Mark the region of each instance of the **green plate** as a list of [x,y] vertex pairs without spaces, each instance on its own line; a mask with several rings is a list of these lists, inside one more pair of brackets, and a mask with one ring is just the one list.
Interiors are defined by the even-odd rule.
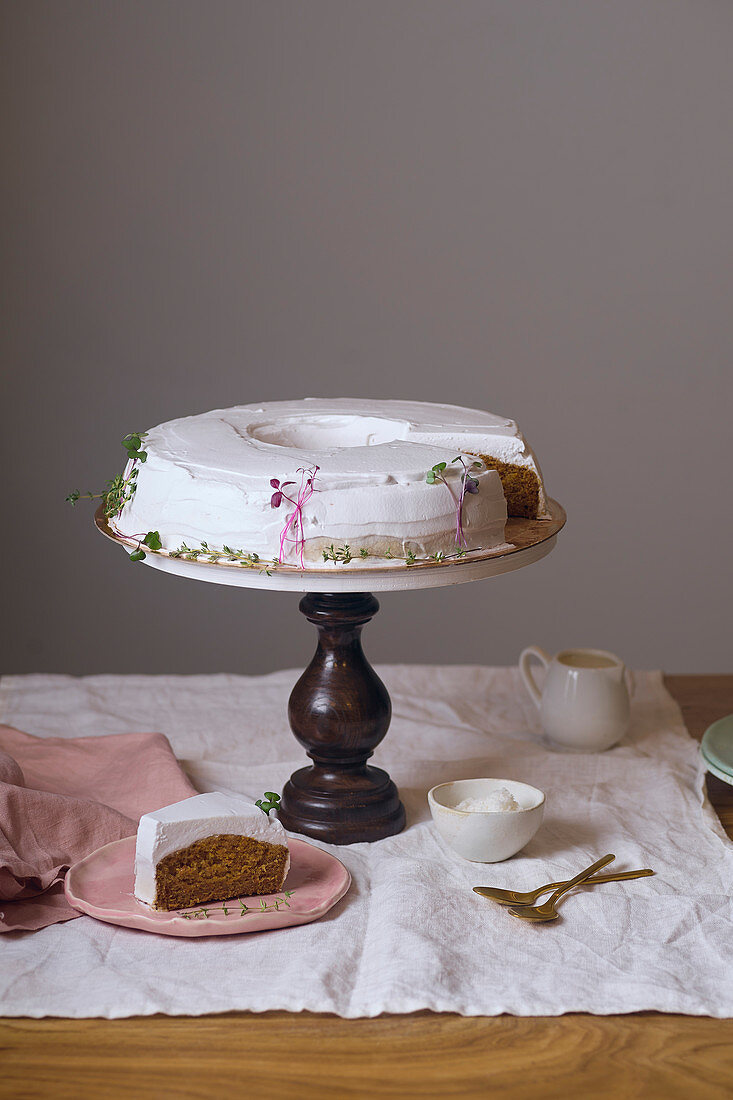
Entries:
[[706,731],[702,739],[700,751],[708,770],[722,780],[733,785],[733,714],[714,722]]

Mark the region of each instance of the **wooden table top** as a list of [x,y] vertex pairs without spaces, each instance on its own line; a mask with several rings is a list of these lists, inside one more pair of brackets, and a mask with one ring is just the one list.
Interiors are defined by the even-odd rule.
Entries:
[[[112,1100],[123,1095],[139,1100],[166,1098],[254,1097],[295,1100],[352,1100],[452,1100],[487,1096],[495,1090],[517,1100],[577,1097],[588,1100],[600,1097],[730,1100],[733,1093],[733,1021],[651,1013],[599,1017],[581,1013],[555,1017],[464,1017],[427,1012],[350,1021],[324,1014],[236,1013],[193,1018],[160,1016],[117,1020],[0,1019],[0,1097],[27,1100],[52,1097],[56,1100]],[[681,706],[690,733],[699,740],[710,722],[733,711],[733,676],[667,676],[667,686]],[[733,839],[733,788],[708,775],[708,794],[729,836]]]

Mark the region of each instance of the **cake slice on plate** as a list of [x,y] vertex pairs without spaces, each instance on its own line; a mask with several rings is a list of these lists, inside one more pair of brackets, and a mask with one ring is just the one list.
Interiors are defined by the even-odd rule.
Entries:
[[282,888],[290,866],[287,834],[278,821],[244,799],[220,793],[210,793],[192,797],[143,816],[139,823],[136,846],[134,895],[157,910],[181,909],[217,900],[274,893]]

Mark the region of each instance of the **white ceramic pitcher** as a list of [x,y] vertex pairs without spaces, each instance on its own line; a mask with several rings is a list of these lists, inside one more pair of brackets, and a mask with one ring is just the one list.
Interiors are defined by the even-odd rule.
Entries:
[[[609,748],[620,740],[628,728],[630,719],[630,695],[633,691],[633,677],[618,657],[608,651],[578,648],[563,650],[552,658],[538,646],[529,646],[523,650],[519,662],[519,669],[523,682],[539,710],[544,731],[555,744],[574,751],[599,751]],[[541,691],[536,684],[530,666],[533,657],[545,665],[546,677]]]

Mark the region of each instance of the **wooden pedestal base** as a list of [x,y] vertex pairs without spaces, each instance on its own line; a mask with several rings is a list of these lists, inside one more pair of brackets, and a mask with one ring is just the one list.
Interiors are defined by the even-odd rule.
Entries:
[[278,816],[285,828],[330,842],[342,844],[376,840],[399,832],[405,825],[405,815],[396,787],[385,771],[365,763],[387,732],[392,708],[387,690],[364,656],[360,638],[362,628],[378,611],[379,603],[371,594],[308,594],[300,601],[300,611],[317,627],[319,638],[315,656],[293,689],[289,703],[289,721],[297,740],[304,746],[314,765],[296,771],[284,788]]

